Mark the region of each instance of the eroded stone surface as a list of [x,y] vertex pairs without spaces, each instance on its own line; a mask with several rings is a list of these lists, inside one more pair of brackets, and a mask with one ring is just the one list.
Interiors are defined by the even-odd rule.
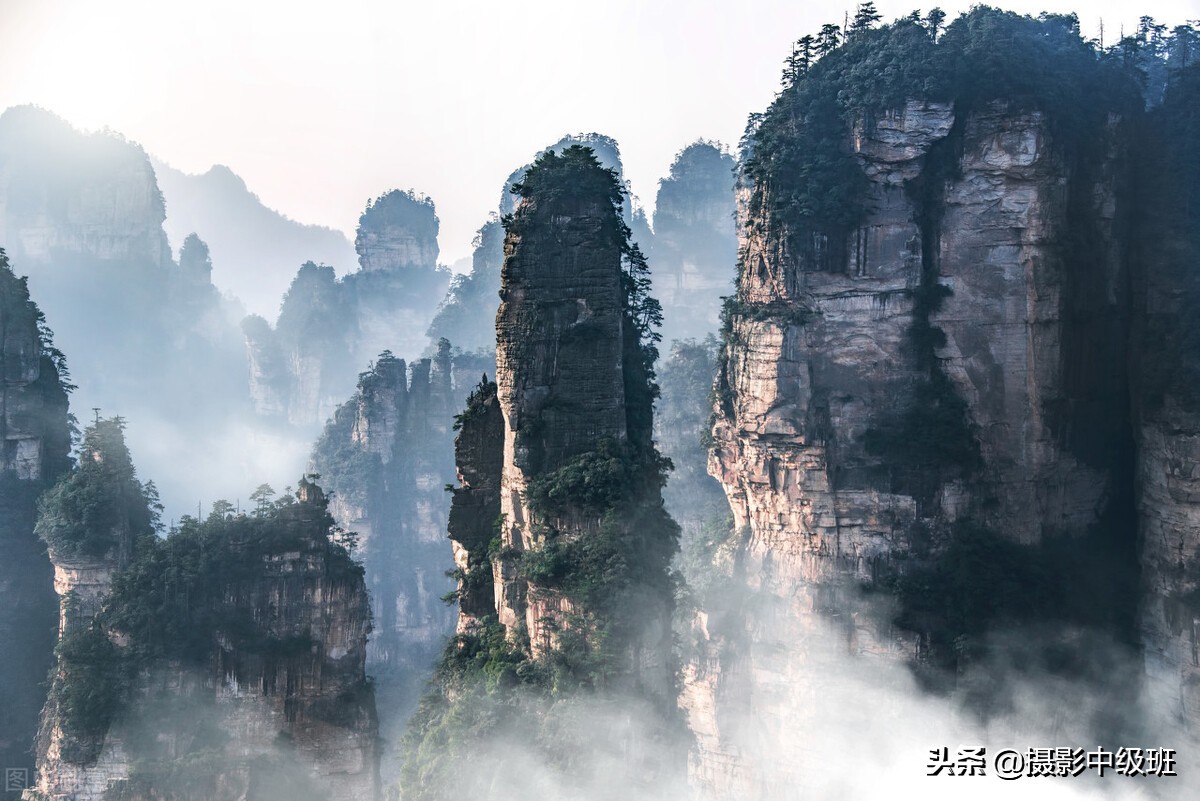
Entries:
[[[1121,263],[1113,234],[1115,170],[1108,163],[1091,172],[1089,222],[1104,241],[1099,262],[1071,267],[1057,245],[1068,226],[1067,185],[1077,178],[1054,151],[1044,116],[993,105],[959,121],[962,151],[943,191],[921,197],[913,188],[932,158],[953,158],[941,144],[956,128],[952,107],[914,102],[852,132],[851,145],[870,180],[870,215],[845,244],[846,264],[803,272],[747,213],[748,187],[740,191],[742,278],[722,373],[710,471],[725,487],[740,535],[735,586],[754,601],[755,617],[741,617],[727,609],[709,609],[693,627],[699,654],[685,670],[683,706],[698,736],[690,769],[705,798],[770,798],[772,791],[805,786],[805,762],[799,757],[785,765],[762,763],[755,743],[783,741],[806,725],[811,690],[839,668],[795,646],[832,637],[862,662],[898,663],[918,651],[912,636],[893,627],[888,609],[866,602],[858,589],[895,570],[911,549],[914,525],[948,524],[967,516],[1018,542],[1037,543],[1048,535],[1081,537],[1099,522],[1113,496],[1119,449],[1109,435],[1088,434],[1104,444],[1089,452],[1055,415],[1070,407],[1091,424],[1121,430],[1127,421],[1122,369],[1072,368],[1083,340],[1094,336],[1103,317],[1110,335],[1095,342],[1113,365],[1120,365],[1124,329]],[[895,466],[866,448],[867,433],[903,408],[925,374],[911,338],[920,288],[940,283],[951,291],[928,320],[947,336],[935,357],[966,406],[983,465],[968,477],[946,478],[927,498],[896,479]],[[1108,291],[1076,293],[1081,269]],[[940,205],[932,216],[921,203]]]

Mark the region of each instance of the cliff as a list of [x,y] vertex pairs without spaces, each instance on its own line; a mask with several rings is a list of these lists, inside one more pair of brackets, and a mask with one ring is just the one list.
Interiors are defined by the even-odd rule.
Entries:
[[[434,359],[420,359],[410,366],[386,351],[359,378],[357,393],[337,410],[313,450],[311,466],[331,493],[330,512],[339,525],[358,534],[356,556],[363,565],[372,603],[374,630],[368,645],[367,668],[373,677],[379,702],[381,734],[385,743],[398,743],[433,663],[455,625],[455,610],[442,600],[455,586],[445,575],[454,565],[445,535],[450,499],[445,489],[454,479],[452,432],[454,413],[476,373],[472,364],[467,378],[451,356],[449,344],[443,340]],[[385,780],[396,760],[383,755]]]
[[437,303],[449,284],[449,272],[436,264],[438,224],[432,200],[395,190],[375,199],[361,215],[356,242],[360,269],[338,280],[332,267],[308,262],[301,266],[284,297],[274,329],[263,317],[251,316],[243,322],[250,376],[250,393],[256,412],[266,417],[281,417],[294,426],[309,428],[322,424],[354,389],[356,375],[378,353],[387,350],[414,358],[427,349],[426,331]]
[[100,260],[165,266],[171,261],[166,235],[162,229],[166,209],[148,159],[141,149],[112,134],[79,135],[59,118],[37,107],[25,106],[8,109],[0,117],[0,240],[18,263],[49,261],[63,253],[87,253]]
[[[651,442],[654,357],[651,326],[658,316],[657,303],[647,296],[647,269],[620,216],[623,193],[613,171],[602,168],[589,148],[574,146],[541,155],[516,188],[522,200],[508,222],[497,328],[497,381],[480,383],[460,418],[456,449],[462,486],[454,490],[450,519],[459,584],[459,634],[446,650],[433,693],[423,703],[410,731],[403,789],[412,798],[441,798],[488,788],[514,794],[557,786],[572,798],[597,787],[650,797],[675,775],[681,761],[671,761],[674,689],[670,625],[672,592],[667,572],[678,530],[661,506],[664,463]],[[623,715],[624,725],[611,731],[597,720]],[[471,774],[456,774],[453,765],[470,758]],[[615,765],[608,759],[614,748],[627,756]],[[523,732],[507,743],[509,730]]]
[[671,165],[669,175],[660,181],[653,219],[654,232],[649,254],[653,267],[656,293],[663,305],[664,315],[663,335],[665,340],[700,338],[718,331],[721,298],[732,293],[738,242],[736,233],[734,191],[734,159],[717,144],[698,141],[680,151]]
[[[696,650],[685,674],[684,704],[697,737],[692,776],[706,797],[760,798],[814,781],[819,747],[782,762],[765,756],[755,743],[784,742],[814,726],[821,701],[847,692],[843,662],[908,662],[928,685],[954,688],[959,676],[990,671],[989,634],[1010,627],[1083,628],[1132,644],[1137,574],[1127,369],[1130,265],[1127,260],[1129,121],[1141,108],[1133,81],[1080,42],[1068,19],[1033,20],[981,7],[956,21],[941,38],[912,19],[857,35],[798,75],[751,133],[739,185],[739,271],[736,297],[727,305],[710,470],[723,486],[733,511],[732,567],[695,617]],[[901,73],[874,69],[899,57]],[[996,679],[988,692],[1003,696],[1006,684]],[[841,643],[827,655],[816,642]]]
[[[202,257],[184,266],[173,262],[164,229],[165,207],[150,160],[140,146],[110,132],[83,134],[45,110],[18,106],[0,114],[0,242],[29,274],[30,287],[54,325],[57,344],[73,356],[80,408],[118,408],[146,423],[134,436],[155,432],[134,443],[146,454],[146,467],[164,478],[163,497],[177,512],[194,504],[195,494],[170,467],[173,451],[187,446],[196,461],[221,462],[228,448],[210,432],[232,429],[248,411],[243,346],[237,322],[244,315],[212,285]],[[180,254],[187,262],[198,249]]]
[[46,494],[37,529],[49,546],[62,606],[57,661],[40,735],[37,782],[26,797],[43,799],[376,798],[379,791],[374,697],[364,671],[370,612],[361,572],[342,546],[331,539],[332,524],[321,489],[303,480],[296,495],[275,501],[263,493],[252,515],[235,514],[228,504],[216,508],[204,522],[188,517],[165,539],[158,539],[152,487],[137,482],[119,419],[99,419],[84,435],[79,467]]
[[1151,697],[1195,738],[1200,735],[1200,564],[1200,487],[1200,406],[1196,393],[1200,355],[1193,321],[1200,310],[1200,289],[1194,269],[1200,254],[1200,170],[1200,140],[1194,110],[1200,96],[1200,70],[1194,65],[1173,75],[1161,106],[1153,111],[1141,132],[1147,155],[1139,172],[1144,203],[1137,254],[1145,266],[1136,283],[1138,323],[1135,342],[1139,388],[1136,397],[1135,433],[1138,445],[1137,477],[1144,591],[1140,624]]
[[[495,315],[498,307],[505,232],[500,218],[515,211],[517,197],[512,191],[512,185],[520,180],[531,165],[527,164],[512,171],[501,190],[498,211],[477,231],[470,272],[455,277],[429,328],[429,337],[433,340],[445,338],[464,351],[481,353],[490,359],[495,353]],[[554,144],[540,151],[538,155],[552,150],[557,152],[572,145],[591,146],[602,166],[615,170],[623,183],[620,151],[616,140],[595,132],[563,136]],[[632,237],[646,249],[650,247],[652,235],[640,210],[635,211],[627,197],[622,204],[623,218],[630,224]]]
[[242,328],[246,343],[250,396],[258,415],[277,418],[298,427],[313,428],[329,417],[352,389],[357,359],[347,354],[356,354],[353,309],[332,267],[307,262],[299,269],[283,301],[278,322],[273,329],[265,319],[253,315],[242,321]]
[[33,749],[38,713],[44,698],[43,680],[52,663],[55,611],[52,569],[44,547],[34,533],[37,497],[69,467],[70,431],[67,394],[70,387],[61,354],[53,347],[40,310],[30,299],[25,280],[15,277],[4,251],[0,249],[0,439],[4,442],[0,462],[0,547],[6,555],[0,567],[0,634],[8,653],[0,668],[0,758],[5,765],[33,775]]
[[370,202],[360,218],[355,243],[359,263],[363,272],[381,272],[411,270],[436,270],[438,253],[437,237],[439,226],[432,201],[427,198],[420,198],[412,193],[393,190]]

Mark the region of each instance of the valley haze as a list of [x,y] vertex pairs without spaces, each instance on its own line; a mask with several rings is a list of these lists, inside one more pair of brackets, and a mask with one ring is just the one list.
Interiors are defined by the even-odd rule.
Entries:
[[[1033,2],[920,9],[885,0],[832,9],[783,1],[397,4],[363,0],[331,5],[0,0],[0,561],[0,764],[22,801],[781,801],[892,798],[1194,799],[1200,792],[1200,7],[1192,0],[1047,9]],[[1022,761],[1017,782],[1001,780],[1003,748]]]

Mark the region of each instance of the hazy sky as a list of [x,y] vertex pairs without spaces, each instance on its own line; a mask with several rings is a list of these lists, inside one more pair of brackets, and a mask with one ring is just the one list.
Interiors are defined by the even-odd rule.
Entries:
[[[565,133],[599,130],[618,139],[633,190],[648,207],[676,151],[700,136],[736,144],[748,114],[770,103],[791,41],[829,21],[842,22],[843,6],[797,0],[606,0],[592,4],[514,0],[507,2],[341,0],[334,2],[107,0],[0,0],[0,107],[36,102],[84,129],[113,128],[184,171],[202,172],[215,162],[230,165],[266,203],[298,220],[335,226],[351,234],[366,200],[393,187],[417,189],[434,197],[441,222],[442,261],[448,263],[469,253],[472,234],[495,206],[501,184],[513,168]],[[997,4],[1021,12],[1078,10],[1087,35],[1095,35],[1103,19],[1108,41],[1146,12],[1171,25],[1200,16],[1200,0],[1030,2]],[[912,11],[914,3],[882,0],[875,4],[888,20]],[[970,3],[942,3],[952,17]]]

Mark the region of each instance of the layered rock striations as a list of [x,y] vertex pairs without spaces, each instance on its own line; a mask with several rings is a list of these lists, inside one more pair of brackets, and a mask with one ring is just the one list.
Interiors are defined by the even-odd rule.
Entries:
[[204,522],[187,517],[164,541],[156,536],[153,489],[136,481],[119,419],[100,420],[84,434],[79,468],[55,486],[43,503],[37,531],[49,545],[62,606],[57,661],[42,722],[36,784],[26,797],[43,799],[294,798],[364,799],[378,797],[379,787],[374,695],[364,673],[370,610],[361,570],[329,535],[333,526],[322,491],[305,480],[296,495],[274,501],[263,495],[251,516],[216,507]]
[[365,272],[391,272],[405,270],[431,270],[436,268],[438,253],[437,237],[438,223],[432,202],[426,198],[418,198],[410,193],[394,191],[381,196],[369,204],[360,218],[355,244],[361,269]]
[[[1129,211],[1127,115],[1137,113],[1131,83],[1067,42],[1060,56],[1073,66],[1068,81],[1088,110],[1067,109],[1037,98],[1011,99],[983,73],[943,73],[939,53],[960,52],[988,25],[1005,27],[1020,48],[1045,36],[1066,36],[1056,25],[979,8],[955,23],[938,43],[914,21],[864,33],[819,62],[780,97],[752,135],[739,189],[739,273],[736,297],[729,303],[709,469],[725,488],[735,520],[723,597],[698,610],[692,635],[699,644],[685,674],[684,705],[698,738],[691,770],[705,797],[781,797],[814,781],[818,748],[782,761],[765,758],[759,744],[812,737],[823,698],[836,697],[847,656],[885,663],[910,660],[932,682],[983,667],[987,631],[1036,619],[1092,628],[1129,643],[1137,600],[1126,350],[1129,330],[1129,269],[1122,237]],[[894,49],[923,74],[923,92],[853,72]],[[953,589],[956,580],[989,600],[974,608]],[[869,102],[890,92],[895,100],[882,108]]]
[[374,354],[389,348],[402,355],[417,356],[427,347],[426,330],[433,318],[437,301],[443,297],[449,285],[450,271],[437,265],[438,250],[437,237],[439,225],[431,199],[393,190],[377,199],[361,214],[355,245],[361,270],[346,277],[345,282],[356,308],[358,345],[361,353]]
[[[561,786],[576,794],[594,786],[636,794],[662,788],[682,763],[671,760],[673,681],[670,623],[672,592],[667,570],[678,533],[660,501],[664,463],[651,442],[654,349],[648,337],[658,304],[647,296],[646,266],[619,214],[623,193],[612,171],[601,167],[590,149],[576,146],[541,155],[516,187],[522,199],[508,223],[497,330],[497,381],[479,384],[460,418],[456,450],[462,486],[454,490],[450,517],[459,585],[459,634],[446,650],[435,691],[414,720],[403,786],[415,798],[436,798],[487,786],[517,793]],[[446,774],[461,748],[478,755],[472,776]],[[617,710],[625,723],[610,732],[608,723],[580,726],[593,716],[604,721]],[[627,756],[614,763],[606,762],[613,747]],[[508,711],[497,720],[488,710],[498,704]],[[457,734],[458,728],[478,718],[480,726]],[[520,767],[531,759],[538,768],[530,773]],[[507,730],[524,733],[508,743]]]
[[[607,439],[619,443],[627,438],[623,362],[621,259],[622,242],[604,197],[585,198],[564,209],[540,208],[531,203],[524,212],[552,230],[552,238],[535,229],[524,238],[509,234],[497,324],[497,395],[505,422],[505,460],[501,485],[501,544],[518,552],[541,545],[538,518],[530,506],[530,482],[534,477],[555,471]],[[527,629],[535,653],[549,645],[547,622],[553,622],[559,601],[528,603],[528,586],[504,559],[497,562],[497,614],[502,625],[511,630],[521,624]],[[549,219],[557,211],[560,220]]]
[[45,697],[43,683],[53,659],[55,608],[52,569],[44,547],[34,532],[38,495],[69,467],[70,429],[67,394],[70,388],[60,353],[52,346],[39,309],[30,299],[25,280],[15,277],[4,251],[0,249],[0,443],[0,544],[5,555],[0,571],[0,636],[5,644],[6,657],[0,665],[0,758],[6,766],[32,774],[38,713]]

